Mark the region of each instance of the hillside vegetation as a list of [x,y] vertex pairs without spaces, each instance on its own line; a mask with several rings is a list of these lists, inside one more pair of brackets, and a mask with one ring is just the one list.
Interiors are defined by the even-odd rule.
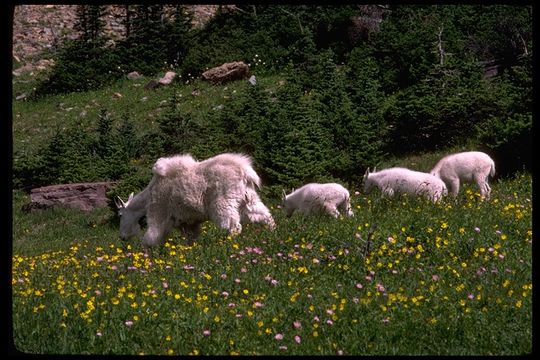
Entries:
[[[159,156],[186,151],[202,159],[223,151],[242,151],[252,156],[265,184],[272,187],[294,187],[309,181],[335,180],[353,185],[368,166],[374,166],[389,157],[455,149],[473,148],[486,151],[495,159],[500,177],[530,167],[532,118],[531,17],[530,7],[486,6],[248,6],[219,10],[203,28],[191,28],[191,15],[181,6],[169,10],[164,18],[164,6],[130,6],[128,34],[110,47],[101,19],[106,13],[106,6],[80,6],[76,26],[81,36],[58,49],[56,65],[32,84],[18,80],[13,93],[19,93],[18,85],[33,91],[26,100],[14,101],[14,187],[23,189],[60,182],[131,179],[140,184],[137,164],[149,165]],[[259,83],[254,87],[245,82],[211,86],[197,79],[203,70],[225,62],[241,60],[249,64]],[[174,85],[148,92],[143,85],[172,68],[180,74]],[[141,80],[129,82],[124,75],[135,70],[146,76]],[[495,64],[497,76],[486,75],[485,63]],[[122,195],[131,190],[120,185]]]
[[[532,107],[532,8],[528,6],[386,6],[364,5],[339,6],[245,5],[221,9],[202,27],[193,29],[191,15],[181,6],[142,5],[126,7],[126,33],[112,43],[102,28],[107,6],[82,5],[77,14],[78,39],[65,43],[54,52],[55,66],[35,76],[20,74],[13,83],[13,173],[12,305],[13,344],[18,351],[38,354],[273,355],[516,355],[532,353]],[[190,247],[177,230],[149,257],[138,240],[120,243],[115,206],[85,212],[63,208],[24,213],[31,188],[53,184],[113,180],[118,182],[108,197],[141,191],[150,181],[152,166],[158,157],[189,152],[200,160],[227,151],[248,153],[263,181],[260,195],[276,220],[277,230],[246,223],[240,235],[231,237],[211,223],[204,223],[201,237]],[[475,185],[463,185],[458,197],[435,204],[413,197],[380,198],[380,193],[364,194],[360,185],[366,168],[401,166],[428,172],[443,155],[464,150],[482,150],[494,157],[498,174],[491,181],[491,198],[482,200]],[[295,215],[288,219],[279,203],[280,193],[313,181],[336,181],[349,188],[355,218]],[[198,78],[205,69],[231,61],[247,62],[258,84],[242,80],[214,86]],[[147,91],[145,84],[171,70],[180,74],[172,84]],[[125,76],[135,70],[144,76],[134,81]]]

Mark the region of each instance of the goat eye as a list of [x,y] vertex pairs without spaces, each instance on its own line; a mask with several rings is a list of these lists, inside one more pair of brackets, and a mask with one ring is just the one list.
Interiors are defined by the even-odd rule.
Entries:
[[143,227],[147,226],[146,225],[146,216],[141,217],[138,221],[139,225]]

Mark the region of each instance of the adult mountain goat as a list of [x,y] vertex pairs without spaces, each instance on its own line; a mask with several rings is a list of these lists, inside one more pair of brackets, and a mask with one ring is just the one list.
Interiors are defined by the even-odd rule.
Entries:
[[306,214],[327,213],[336,218],[340,215],[339,208],[350,217],[354,217],[350,203],[350,196],[348,190],[336,183],[327,183],[323,184],[315,183],[309,183],[287,195],[283,192],[282,202],[288,216],[291,216],[295,210],[301,213]]
[[391,197],[395,194],[402,193],[425,196],[433,202],[439,201],[443,196],[447,195],[447,188],[442,180],[428,173],[420,172],[398,167],[394,167],[375,172],[371,172],[367,169],[363,179],[364,189],[364,193],[369,193],[373,188],[377,188],[385,195]]
[[116,202],[120,217],[120,237],[124,239],[140,234],[139,219],[146,214],[147,220],[147,229],[142,239],[143,245],[148,247],[160,244],[174,226],[183,231],[190,241],[199,235],[201,222],[209,220],[230,233],[240,233],[242,229],[241,220],[267,224],[272,229],[276,228],[269,209],[262,203],[256,191],[260,184],[260,178],[252,167],[250,157],[240,154],[226,153],[198,162],[190,154],[159,158],[153,166],[153,177],[147,187],[137,195],[131,194],[125,203],[119,197]]
[[495,175],[495,163],[488,155],[482,152],[472,151],[452,154],[444,157],[437,163],[430,173],[444,181],[452,195],[457,196],[460,186],[460,182],[471,183],[476,183],[479,188],[482,197],[490,197],[491,188],[488,183],[488,178]]

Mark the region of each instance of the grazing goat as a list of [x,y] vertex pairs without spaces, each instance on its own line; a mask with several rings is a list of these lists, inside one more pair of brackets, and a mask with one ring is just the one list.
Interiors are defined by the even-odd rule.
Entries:
[[340,215],[338,207],[350,217],[354,216],[350,203],[350,196],[348,190],[339,184],[333,183],[317,184],[319,183],[309,183],[287,195],[283,191],[282,203],[286,211],[287,216],[290,217],[295,210],[304,214],[327,213],[336,218]]
[[482,198],[489,198],[491,189],[488,183],[489,176],[493,177],[495,174],[495,163],[488,155],[482,152],[471,151],[473,152],[463,152],[449,155],[442,158],[431,171],[431,174],[441,179],[447,186],[452,195],[457,196],[460,186],[460,182],[469,183],[475,182],[479,188]]
[[158,159],[153,167],[153,177],[149,184],[143,191],[136,195],[131,194],[125,203],[119,198],[115,201],[121,217],[120,226],[120,238],[125,239],[140,234],[139,219],[146,214],[147,220],[147,228],[142,241],[145,247],[155,246],[162,243],[163,239],[174,226],[183,231],[190,242],[199,235],[201,224],[208,219],[232,234],[240,233],[242,229],[241,220],[248,220],[252,222],[261,222],[267,224],[271,229],[275,229],[275,223],[268,208],[262,203],[256,191],[260,184],[260,179],[252,167],[250,158],[240,154],[225,153],[200,162],[187,155],[180,155]]
[[364,191],[367,195],[375,186],[385,195],[391,197],[395,194],[400,193],[404,193],[414,195],[422,195],[434,202],[438,201],[445,195],[447,195],[447,189],[443,181],[438,178],[427,173],[420,172],[398,167],[394,167],[375,172],[371,172],[367,169],[363,179]]

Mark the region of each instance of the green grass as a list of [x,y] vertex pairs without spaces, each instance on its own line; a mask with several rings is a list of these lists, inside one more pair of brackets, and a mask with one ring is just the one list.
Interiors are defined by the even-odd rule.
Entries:
[[[24,194],[15,190],[13,208],[13,267],[12,278],[14,343],[19,351],[44,354],[202,354],[207,355],[254,354],[309,355],[518,355],[532,352],[532,178],[528,173],[513,178],[493,182],[491,200],[481,201],[475,187],[465,186],[456,201],[445,199],[437,205],[405,196],[391,200],[378,198],[377,194],[352,196],[355,218],[302,217],[296,214],[288,219],[276,205],[270,207],[278,226],[274,231],[248,223],[240,236],[231,238],[212,224],[206,223],[199,240],[192,246],[187,246],[175,231],[152,259],[145,257],[139,242],[121,243],[109,210],[101,209],[88,213],[72,210],[58,210],[23,214],[19,208],[30,199]],[[373,234],[368,253],[366,246],[370,230]]]
[[[238,81],[222,86],[213,86],[205,82],[197,80],[188,84],[184,84],[179,81],[170,86],[149,90],[144,89],[144,85],[153,78],[145,77],[134,82],[126,79],[100,90],[45,97],[37,100],[13,101],[13,153],[24,152],[32,155],[51,138],[58,129],[66,129],[77,127],[90,130],[95,129],[100,109],[105,108],[111,114],[112,118],[118,120],[125,115],[134,123],[138,134],[146,131],[157,128],[157,120],[166,105],[167,100],[175,93],[182,99],[179,109],[191,116],[193,120],[203,125],[208,112],[215,112],[214,108],[225,103],[239,93],[248,85],[247,81]],[[259,83],[272,88],[279,80],[279,76],[270,76],[258,79]],[[18,94],[34,84],[30,79],[22,80],[30,82],[15,85],[13,93]],[[198,90],[198,95],[192,95],[194,90]],[[114,96],[121,93],[122,97]]]

